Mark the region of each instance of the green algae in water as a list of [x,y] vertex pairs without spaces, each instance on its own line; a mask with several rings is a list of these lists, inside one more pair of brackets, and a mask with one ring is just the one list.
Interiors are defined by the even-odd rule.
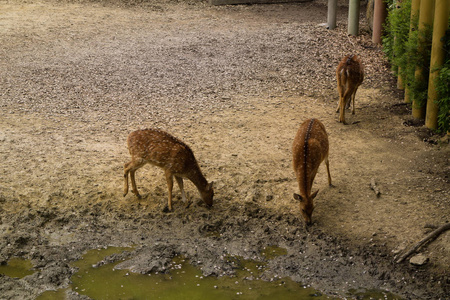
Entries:
[[[236,270],[236,276],[230,277],[226,276],[218,277],[203,277],[201,271],[193,266],[181,257],[174,258],[171,271],[167,274],[157,274],[153,273],[148,275],[136,274],[126,270],[113,270],[119,262],[107,264],[97,268],[92,266],[110,255],[119,253],[133,248],[112,248],[88,251],[81,260],[72,264],[80,269],[71,277],[72,284],[70,288],[80,294],[88,296],[93,299],[134,299],[201,300],[210,299],[219,300],[240,299],[251,300],[256,299],[260,300],[285,299],[307,300],[338,299],[325,296],[311,288],[304,286],[289,279],[276,277],[269,281],[264,281],[258,278],[266,269],[266,263],[249,260],[231,256],[227,257]],[[387,299],[392,300],[401,298],[383,291],[351,290],[348,294],[350,298],[365,299]],[[50,300],[65,299],[66,288],[58,291],[51,291],[43,293],[37,300]],[[276,247],[267,247],[264,251],[275,257],[285,255],[285,249]]]
[[66,293],[67,289],[59,289],[61,290],[53,291],[46,291],[36,298],[36,300],[57,300],[66,299]]
[[[72,266],[80,268],[79,270],[72,278],[77,274],[81,272],[85,272],[89,270],[89,268],[93,268],[92,265],[97,263],[106,257],[115,254],[121,253],[128,250],[132,250],[132,247],[107,247],[109,248],[98,249],[94,249],[89,251],[84,255],[82,259],[72,264]],[[43,293],[36,298],[36,300],[57,300],[66,299],[66,291],[71,289],[71,287],[54,291],[49,290]]]
[[267,246],[269,247],[265,247],[261,252],[261,256],[262,255],[267,259],[273,259],[280,256],[287,255],[287,250],[284,248],[283,248],[276,246]]
[[119,254],[125,251],[130,251],[134,249],[133,247],[108,247],[106,248],[94,249],[89,251],[83,255],[82,259],[77,261],[72,264],[75,267],[79,268],[79,273],[84,270],[92,268],[92,265],[98,263],[106,257],[115,254]]
[[[274,297],[283,297],[283,299],[330,299],[311,289],[303,286],[288,279],[278,279],[271,282],[263,281],[258,278],[264,267],[256,262],[243,260],[236,258],[241,268],[235,277],[224,276],[219,278],[213,277],[203,277],[201,271],[190,264],[181,257],[174,258],[172,271],[167,274],[153,274],[145,275],[132,273],[126,270],[113,270],[118,263],[107,264],[94,269],[92,265],[105,257],[103,250],[92,250],[83,259],[75,264],[81,270],[72,276],[72,289],[81,294],[86,295],[94,299],[150,299],[187,299],[191,300],[200,299],[228,300],[233,299],[274,299]],[[108,248],[112,251],[117,250]]]
[[0,265],[0,274],[2,274],[8,276],[12,278],[22,278],[26,276],[34,274],[35,271],[32,270],[33,266],[30,260],[28,260],[20,258],[11,258],[6,265]]

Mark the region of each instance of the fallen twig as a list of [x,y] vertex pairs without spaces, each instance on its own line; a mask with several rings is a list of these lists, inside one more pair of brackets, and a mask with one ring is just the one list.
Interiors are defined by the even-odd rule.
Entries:
[[376,184],[375,178],[372,178],[370,184],[371,189],[375,192],[375,193],[378,198],[381,194],[380,190],[378,186]]
[[426,243],[435,239],[442,233],[450,229],[450,223],[446,223],[446,224],[438,228],[429,234],[423,239],[420,241],[412,248],[396,260],[396,263],[400,263],[404,261],[405,259],[415,252],[422,246]]

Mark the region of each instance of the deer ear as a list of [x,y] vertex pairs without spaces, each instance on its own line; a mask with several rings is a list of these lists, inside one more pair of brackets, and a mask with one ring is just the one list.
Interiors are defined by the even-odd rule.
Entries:
[[314,199],[317,195],[319,191],[318,189],[316,192],[315,192],[311,195],[311,199]]
[[208,188],[209,190],[213,188],[214,181],[213,183],[213,181],[208,184]]
[[294,193],[293,196],[294,199],[301,202],[304,200],[301,195]]

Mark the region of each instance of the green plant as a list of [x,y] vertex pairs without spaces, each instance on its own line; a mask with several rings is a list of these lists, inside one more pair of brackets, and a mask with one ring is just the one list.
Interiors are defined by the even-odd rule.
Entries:
[[[385,28],[386,34],[383,40],[383,49],[395,73],[400,76],[410,92],[411,99],[419,106],[426,104],[429,73],[429,67],[431,51],[432,35],[432,26],[425,26],[425,29],[419,32],[418,27],[419,16],[415,15],[411,17],[411,0],[402,1],[398,8],[393,0],[388,0],[389,11]],[[422,78],[416,79],[416,69],[423,69]]]
[[[411,97],[420,106],[424,105],[427,100],[432,38],[432,26],[426,26],[424,30],[420,32],[417,30],[418,26],[419,16],[416,15],[411,18],[411,0],[403,0],[398,8],[395,0],[386,0],[389,10],[385,26],[385,34],[383,38],[383,50],[392,67],[393,72],[401,77],[408,89]],[[438,125],[438,131],[443,132],[450,130],[450,29],[448,29],[444,38],[444,51],[446,54],[443,67],[439,70],[439,75],[436,81],[436,87],[438,94],[438,104],[439,108]],[[421,80],[416,80],[416,68],[423,68]],[[410,32],[410,27],[413,28]]]
[[[417,31],[412,35],[417,35],[417,41],[415,45],[408,45],[408,48],[412,50],[409,54],[407,50],[407,53],[409,62],[408,63],[407,78],[411,93],[412,98],[418,107],[420,107],[426,104],[428,92],[428,86],[430,70],[431,49],[432,43],[432,26],[426,25],[422,31]],[[421,76],[416,76],[416,69],[422,69]],[[414,43],[415,37],[409,39]]]
[[411,7],[411,0],[403,1],[399,6],[392,0],[387,1],[388,11],[389,11],[385,25],[385,34],[383,38],[383,49],[388,59],[392,66],[392,70],[404,80],[406,75],[405,72],[406,68],[405,68],[408,62],[405,55],[406,51],[406,45],[409,36]]
[[[450,28],[446,30],[446,34],[443,39],[444,39],[444,50],[445,56],[443,65],[439,72],[436,82],[436,89],[438,93],[438,104],[439,108],[438,121],[438,131],[442,132],[446,132],[450,130]],[[450,18],[449,23],[450,25]]]

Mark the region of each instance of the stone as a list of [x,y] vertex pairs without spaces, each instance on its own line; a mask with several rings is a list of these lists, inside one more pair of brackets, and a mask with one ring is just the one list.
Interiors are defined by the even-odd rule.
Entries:
[[426,264],[429,260],[429,258],[422,254],[419,254],[412,257],[411,256],[410,262],[412,265],[421,266]]

